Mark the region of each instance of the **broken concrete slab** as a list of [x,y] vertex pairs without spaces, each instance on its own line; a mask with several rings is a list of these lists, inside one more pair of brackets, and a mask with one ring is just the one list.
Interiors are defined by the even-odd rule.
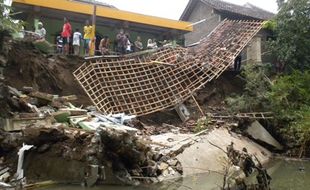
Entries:
[[[178,135],[171,133],[164,134],[151,137],[152,141],[157,142],[164,143],[173,147],[171,148],[166,148],[161,151],[167,153],[171,151],[179,151],[176,157],[182,165],[183,169],[183,175],[186,176],[199,173],[204,173],[210,171],[217,171],[221,172],[223,167],[222,165],[221,158],[226,158],[227,156],[223,150],[226,150],[227,145],[234,141],[235,148],[241,151],[243,147],[247,147],[248,152],[251,154],[255,154],[258,159],[263,163],[267,162],[271,156],[271,153],[266,149],[244,137],[238,135],[230,132],[226,129],[219,128],[213,130],[207,134],[203,134],[200,136],[196,136],[193,134],[180,134]],[[171,137],[175,141],[168,142]],[[186,148],[181,148],[186,144]],[[214,144],[218,147],[211,145]],[[217,148],[220,147],[221,149]]]
[[29,118],[20,118],[4,119],[4,127],[3,129],[8,132],[19,131],[26,128],[30,126],[36,125],[37,126],[47,126],[51,125],[51,120],[49,119],[44,118],[40,117],[31,117]]
[[247,128],[246,132],[252,137],[257,140],[261,141],[270,145],[278,150],[283,150],[283,146],[271,135],[270,134],[258,121],[255,121]]

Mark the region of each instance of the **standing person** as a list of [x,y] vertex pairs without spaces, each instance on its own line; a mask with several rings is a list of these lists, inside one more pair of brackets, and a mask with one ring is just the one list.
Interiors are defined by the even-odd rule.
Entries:
[[70,39],[72,31],[71,25],[66,17],[65,16],[64,21],[63,30],[61,34],[61,35],[63,39],[63,53],[67,55],[69,54],[69,47]]
[[157,43],[155,38],[153,38],[153,46],[154,50],[156,48],[158,48]]
[[129,37],[129,34],[126,34],[127,41],[126,44],[126,53],[131,53],[132,51],[132,47],[131,49],[132,44]]
[[37,28],[36,32],[39,36],[39,39],[37,40],[41,40],[44,41],[45,40],[46,32],[45,28],[43,27],[43,23],[42,22],[38,22],[38,30]]
[[141,41],[141,37],[139,36],[137,36],[137,38],[135,42],[134,41],[135,50],[136,52],[144,50],[143,49],[143,43]]
[[62,53],[63,47],[63,40],[61,36],[59,34],[56,38],[57,51],[56,49],[57,53]]
[[126,50],[127,41],[128,41],[123,29],[121,29],[119,33],[118,33],[116,37],[117,45],[117,52],[119,52],[121,54],[125,54]]
[[156,49],[157,48],[157,44],[155,40],[154,42],[155,38],[154,40],[150,39],[148,39],[147,44],[147,49]]
[[153,43],[152,39],[148,39],[147,44],[147,49],[153,49]]
[[86,22],[84,28],[84,50],[85,56],[88,56],[89,54],[89,50],[90,46],[89,46],[92,35],[92,33],[93,27],[90,25],[89,20],[86,20]]
[[242,59],[241,54],[240,54],[235,58],[234,63],[234,71],[240,71]]
[[74,48],[74,53],[75,55],[79,55],[80,49],[80,45],[82,37],[82,35],[79,31],[79,29],[76,29],[73,35],[73,44],[72,44]]

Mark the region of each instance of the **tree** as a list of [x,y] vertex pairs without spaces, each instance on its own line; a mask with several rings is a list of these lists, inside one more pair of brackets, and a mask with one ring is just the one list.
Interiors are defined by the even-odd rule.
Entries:
[[4,34],[5,36],[6,34],[20,31],[21,27],[22,27],[22,23],[17,21],[15,21],[11,18],[10,14],[5,14],[6,10],[11,10],[11,7],[8,6],[4,4],[4,0],[0,0],[0,51],[2,50]]
[[271,104],[272,109],[275,114],[278,125],[285,126],[282,130],[283,134],[287,140],[293,142],[293,144],[300,145],[304,148],[310,141],[310,77],[310,71],[301,72],[299,71],[295,71],[291,74],[278,77],[269,94],[269,97]]
[[0,18],[0,31],[6,31],[4,30],[11,32],[15,32],[19,31],[21,27],[20,24],[12,19],[10,14],[5,14],[6,10],[11,10],[11,7],[8,6],[4,4],[4,0],[0,0],[0,13],[1,11]]
[[281,7],[278,14],[275,19],[276,23],[275,32],[275,40],[271,42],[271,49],[276,57],[279,63],[284,65],[286,69],[290,71],[294,69],[303,70],[310,69],[310,9],[310,0],[289,0],[285,2],[281,0],[277,2],[281,5]]

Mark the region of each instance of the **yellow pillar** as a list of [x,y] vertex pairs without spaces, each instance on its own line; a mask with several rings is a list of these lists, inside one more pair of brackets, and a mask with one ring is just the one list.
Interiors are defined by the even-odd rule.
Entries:
[[93,25],[92,28],[92,32],[89,48],[89,56],[94,56],[95,54],[95,41],[96,43],[95,34],[95,25]]
[[95,54],[95,45],[96,39],[95,39],[96,23],[96,3],[97,2],[93,1],[94,7],[93,11],[92,26],[92,30],[91,41],[89,47],[90,48],[89,51],[89,56],[94,56]]

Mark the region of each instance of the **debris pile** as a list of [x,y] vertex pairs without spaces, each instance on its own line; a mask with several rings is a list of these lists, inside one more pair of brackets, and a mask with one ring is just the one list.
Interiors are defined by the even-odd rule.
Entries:
[[[239,22],[224,20],[208,38],[202,40],[196,48],[166,47],[137,55],[84,60],[75,57],[55,56],[44,54],[33,48],[30,42],[21,43],[13,42],[13,47],[8,54],[3,77],[5,82],[0,84],[0,181],[17,186],[45,180],[66,181],[73,183],[82,183],[87,186],[98,184],[126,184],[153,183],[172,178],[181,177],[185,168],[176,157],[186,149],[203,139],[208,132],[214,128],[237,126],[233,115],[225,117],[214,112],[222,112],[221,108],[207,108],[211,113],[205,113],[206,107],[201,108],[195,98],[195,92],[215,78],[219,77],[232,63],[235,58],[262,26],[262,22],[258,21],[249,22],[245,21]],[[146,124],[135,116],[145,116],[142,120],[147,120],[147,115],[167,108],[174,108],[174,116],[179,115],[177,124],[165,120],[166,117],[156,116],[154,125]],[[191,96],[194,105],[199,108],[199,116],[192,118],[184,103]],[[163,133],[163,137],[156,137],[151,135]],[[212,97],[212,92],[201,101]],[[94,106],[88,106],[91,100]]]
[[[182,172],[181,164],[175,159],[157,152],[152,147],[151,142],[144,140],[136,135],[138,130],[127,125],[134,126],[135,116],[129,116],[124,114],[104,115],[96,111],[96,108],[90,106],[85,109],[75,107],[71,102],[77,98],[75,95],[65,96],[54,95],[37,91],[30,87],[24,87],[20,91],[7,85],[1,84],[1,94],[0,101],[5,102],[6,112],[3,116],[7,119],[2,119],[1,126],[0,143],[0,157],[2,161],[3,171],[0,176],[3,181],[8,182],[13,180],[21,182],[24,181],[23,175],[17,174],[13,176],[14,170],[14,158],[13,154],[17,154],[18,148],[23,147],[23,143],[34,147],[29,150],[30,154],[26,159],[26,163],[27,170],[25,171],[27,178],[34,181],[44,179],[44,175],[40,174],[41,178],[36,175],[38,167],[31,163],[38,154],[41,159],[57,157],[66,160],[82,162],[86,172],[88,166],[93,165],[111,170],[113,175],[119,180],[126,184],[136,184],[140,182],[153,182],[160,181],[169,176],[181,176]],[[95,175],[91,172],[80,178],[89,186],[106,181],[98,177],[96,180],[89,180]],[[49,175],[48,178],[58,180],[57,176]],[[46,166],[45,170],[54,170]]]
[[[233,165],[241,168],[245,176],[247,177],[249,176],[256,171],[257,171],[256,177],[257,181],[257,184],[252,184],[248,185],[240,178],[236,178],[236,184],[238,188],[243,189],[260,189],[265,190],[270,189],[271,176],[270,178],[270,176],[255,155],[250,155],[245,147],[240,151],[239,151],[234,148],[234,144],[232,141],[231,144],[227,146],[227,156],[230,160],[230,161]],[[241,181],[242,183],[239,182]]]

